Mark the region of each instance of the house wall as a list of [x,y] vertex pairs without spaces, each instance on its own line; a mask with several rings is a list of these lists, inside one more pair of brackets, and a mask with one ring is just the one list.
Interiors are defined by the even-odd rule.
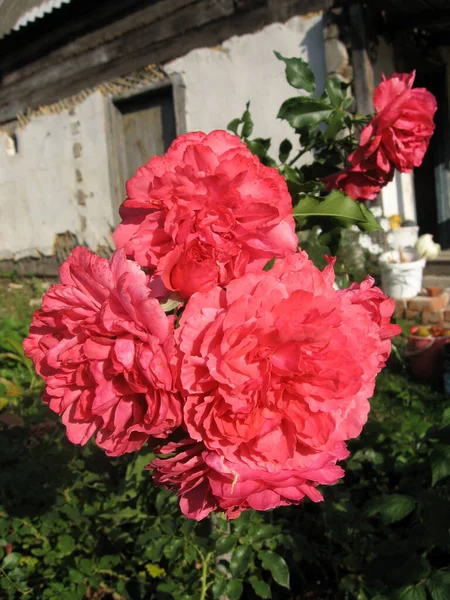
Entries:
[[274,23],[253,34],[233,37],[217,47],[196,49],[164,66],[169,75],[179,75],[185,86],[186,131],[222,129],[233,119],[242,115],[247,101],[250,101],[250,110],[254,124],[253,137],[272,138],[272,153],[277,157],[279,145],[283,139],[290,138],[296,149],[299,141],[287,123],[277,120],[278,110],[284,100],[300,93],[287,83],[284,72],[284,64],[275,57],[274,50],[287,57],[300,56],[309,62],[316,76],[318,93],[322,93],[326,72],[322,13],[293,17],[284,24]]
[[99,245],[108,245],[110,229],[113,222],[112,207],[110,199],[108,167],[106,157],[106,144],[103,99],[101,93],[94,93],[75,108],[56,114],[33,118],[24,128],[16,131],[17,143],[17,153],[12,155],[5,150],[9,141],[6,134],[0,134],[0,258],[35,256],[39,253],[50,256],[53,252],[55,235],[69,231],[77,236],[78,242],[95,248]]
[[[399,214],[405,219],[416,221],[416,215],[413,172],[408,174],[396,172],[393,181],[384,188],[381,193],[381,200],[384,214],[389,217],[395,214]],[[374,82],[376,87],[382,81],[382,73],[387,77],[396,71],[394,59],[394,55],[393,46],[380,37],[377,55],[377,59],[374,65]]]
[[[68,231],[76,235],[78,242],[93,248],[111,244],[111,231],[115,221],[114,202],[108,164],[107,140],[111,139],[107,130],[107,104],[111,100],[96,92],[71,110],[34,118],[22,129],[17,131],[18,152],[13,155],[5,149],[8,144],[6,133],[0,135],[0,259],[53,254],[55,235]],[[177,128],[189,131],[225,128],[229,121],[241,115],[247,101],[251,101],[251,112],[255,123],[254,136],[272,137],[275,157],[280,143],[285,137],[292,137],[292,129],[275,118],[281,103],[298,92],[286,83],[283,63],[276,59],[272,50],[277,50],[284,56],[301,56],[309,61],[316,74],[318,91],[322,90],[326,74],[321,13],[303,17],[294,17],[284,24],[274,23],[252,34],[232,37],[218,47],[197,49],[165,65],[165,70],[184,92],[176,94]],[[180,115],[180,96],[184,96],[184,115]]]

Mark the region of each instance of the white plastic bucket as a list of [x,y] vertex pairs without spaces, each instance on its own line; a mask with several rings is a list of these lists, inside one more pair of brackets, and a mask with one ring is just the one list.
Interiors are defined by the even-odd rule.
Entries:
[[396,229],[392,229],[387,236],[387,242],[390,248],[395,250],[407,248],[414,248],[415,244],[418,240],[419,226],[408,226],[406,227],[401,227]]
[[[420,292],[422,288],[422,284],[423,270],[427,260],[418,258],[418,256],[412,253],[404,253],[408,258],[412,259],[411,262],[401,263],[398,251],[394,250],[382,254],[379,259],[381,274],[381,286],[386,295],[395,298],[409,298],[417,296]],[[388,262],[394,260],[399,262]]]

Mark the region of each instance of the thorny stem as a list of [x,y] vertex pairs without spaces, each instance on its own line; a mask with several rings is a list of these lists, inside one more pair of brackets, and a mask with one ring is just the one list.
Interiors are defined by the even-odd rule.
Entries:
[[295,157],[290,161],[289,160],[288,166],[291,166],[304,154],[305,150],[306,149],[301,149]]
[[209,561],[212,556],[211,552],[206,555],[206,556],[203,561],[202,565],[201,586],[201,591],[200,600],[205,600],[208,587],[207,582],[207,573],[208,565]]

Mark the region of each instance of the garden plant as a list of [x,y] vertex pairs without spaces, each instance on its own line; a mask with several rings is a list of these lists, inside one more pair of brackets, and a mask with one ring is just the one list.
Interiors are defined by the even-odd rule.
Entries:
[[[406,173],[421,163],[433,131],[434,98],[428,91],[412,88],[414,75],[396,74],[381,83],[374,94],[375,117],[356,115],[345,84],[328,78],[323,95],[317,97],[313,73],[302,59],[276,56],[285,63],[287,80],[302,93],[284,102],[279,113],[299,135],[300,148],[295,152],[287,139],[280,146],[277,161],[270,156],[270,139],[253,138],[249,108],[224,131],[180,135],[163,157],[154,157],[129,181],[115,240],[118,249],[109,260],[78,247],[60,269],[60,282],[45,293],[41,309],[35,313],[22,350],[25,321],[4,317],[1,328],[3,408],[19,420],[6,419],[2,432],[0,518],[1,588],[7,598],[81,599],[86,598],[138,599],[275,598],[443,600],[450,596],[449,551],[449,413],[442,395],[408,380],[398,351],[391,371],[381,373],[373,400],[375,379],[389,357],[392,339],[401,329],[390,322],[394,306],[369,277],[340,291],[334,283],[334,266],[343,230],[355,225],[367,233],[380,227],[365,202],[373,199],[397,169]],[[297,245],[303,231],[317,233],[313,262]],[[297,167],[297,161],[308,152],[312,160]]]

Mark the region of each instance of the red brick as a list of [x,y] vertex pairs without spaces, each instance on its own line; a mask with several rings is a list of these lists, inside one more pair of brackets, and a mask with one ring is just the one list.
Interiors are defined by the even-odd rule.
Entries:
[[426,288],[426,289],[430,296],[435,297],[440,296],[443,292],[444,291],[443,288],[436,286],[430,286]]
[[412,310],[416,310],[422,312],[435,312],[446,307],[449,299],[449,294],[445,292],[439,296],[434,297],[418,296],[409,300],[408,304],[408,308]]

